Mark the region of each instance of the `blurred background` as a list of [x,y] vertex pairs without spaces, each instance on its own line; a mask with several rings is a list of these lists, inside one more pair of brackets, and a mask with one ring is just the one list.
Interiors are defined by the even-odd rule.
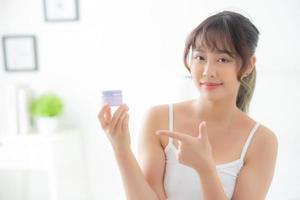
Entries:
[[[141,122],[146,110],[154,105],[175,102],[196,97],[198,95],[183,65],[183,51],[185,40],[189,32],[208,16],[223,10],[237,11],[246,16],[255,24],[261,33],[257,51],[257,83],[249,115],[274,131],[279,139],[279,151],[275,175],[267,198],[271,200],[300,199],[299,185],[300,175],[299,169],[300,165],[299,153],[300,129],[298,123],[300,95],[299,91],[300,79],[300,68],[298,60],[300,55],[300,2],[296,0],[239,1],[235,0],[215,1],[188,0],[184,1],[174,0],[112,0],[108,1],[84,0],[0,0],[0,34],[1,38],[0,61],[0,199],[7,200],[34,199],[68,200],[122,199],[123,191],[121,180],[109,142],[101,130],[97,117],[101,104],[101,90],[119,89],[123,91],[123,100],[129,107],[132,147],[135,154]],[[38,117],[55,118],[56,122],[40,122]],[[40,107],[33,109],[32,101],[37,101]],[[41,96],[51,92],[50,97],[41,100]],[[48,109],[57,111],[51,114]]]

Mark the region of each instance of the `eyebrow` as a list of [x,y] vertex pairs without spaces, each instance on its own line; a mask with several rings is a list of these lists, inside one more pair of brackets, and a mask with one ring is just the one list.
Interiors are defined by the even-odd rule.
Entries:
[[[235,54],[227,50],[215,49],[212,51],[215,52],[218,54],[227,54],[232,57],[232,55],[233,55]],[[194,51],[199,52],[205,52],[205,50],[200,47],[198,47],[194,49]]]
[[218,49],[214,51],[218,52],[216,53],[223,54],[223,53],[231,55],[232,53],[227,50],[222,50]]

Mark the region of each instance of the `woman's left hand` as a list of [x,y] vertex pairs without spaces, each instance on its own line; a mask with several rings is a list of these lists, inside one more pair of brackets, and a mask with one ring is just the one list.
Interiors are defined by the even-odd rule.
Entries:
[[206,122],[202,121],[199,126],[199,135],[196,137],[192,136],[182,133],[177,132],[173,132],[166,130],[159,130],[155,133],[159,135],[164,135],[178,140],[177,160],[182,164],[189,166],[199,171],[204,172],[211,169],[211,167],[215,167],[215,165],[212,154],[212,150],[207,133]]

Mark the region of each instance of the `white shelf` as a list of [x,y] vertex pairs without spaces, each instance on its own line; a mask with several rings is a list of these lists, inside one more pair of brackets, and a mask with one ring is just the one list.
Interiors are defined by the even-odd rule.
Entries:
[[50,200],[61,200],[72,197],[73,200],[77,199],[76,196],[82,200],[82,194],[87,194],[87,177],[81,133],[76,130],[65,130],[52,133],[33,133],[25,135],[5,136],[4,135],[0,136],[0,170],[16,170],[45,171],[48,177],[50,195]]

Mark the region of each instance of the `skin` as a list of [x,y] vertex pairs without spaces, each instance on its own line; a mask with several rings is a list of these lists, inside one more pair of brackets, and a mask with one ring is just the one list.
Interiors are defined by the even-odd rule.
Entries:
[[[127,199],[166,199],[163,183],[165,160],[164,150],[170,137],[174,138],[175,145],[178,150],[177,157],[179,162],[195,169],[198,173],[202,187],[203,196],[204,200],[217,199],[227,199],[214,166],[239,159],[241,151],[251,129],[256,122],[236,107],[235,102],[240,83],[237,79],[237,73],[240,68],[241,62],[238,58],[233,58],[223,52],[207,50],[203,48],[193,52],[193,58],[189,69],[196,87],[202,95],[198,98],[174,104],[174,132],[168,131],[168,105],[160,105],[150,108],[145,115],[138,146],[139,163],[135,159],[130,147],[130,136],[128,125],[128,107],[124,105],[120,106],[113,117],[111,117],[109,105],[105,105],[101,108],[98,117],[102,127],[111,142],[122,177]],[[274,172],[277,154],[277,138],[271,130],[261,124],[250,144],[244,160],[244,164],[240,172],[232,199],[264,199],[271,183]],[[201,81],[208,81],[224,83],[217,88],[209,91],[200,86]],[[256,59],[253,54],[246,72],[249,74],[254,68]]]

